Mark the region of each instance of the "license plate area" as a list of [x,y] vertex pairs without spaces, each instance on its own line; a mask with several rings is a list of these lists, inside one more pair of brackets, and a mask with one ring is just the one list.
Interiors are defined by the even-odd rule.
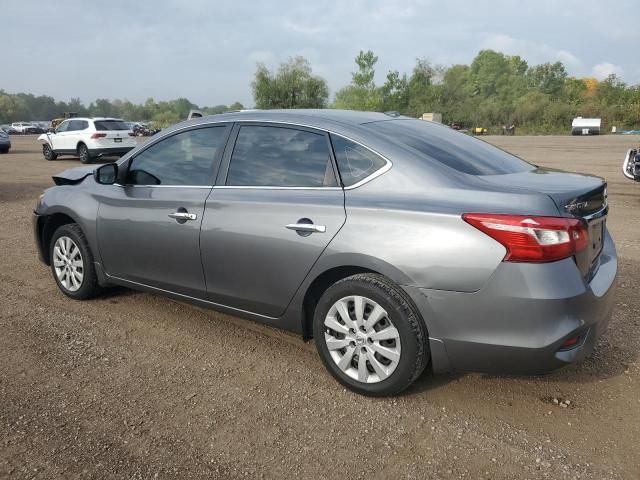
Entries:
[[599,217],[601,218],[594,219],[589,222],[588,221],[589,244],[590,262],[593,263],[599,255],[603,246],[604,229],[605,227],[606,217]]
[[122,142],[122,138],[114,138],[114,142],[116,143],[120,143]]

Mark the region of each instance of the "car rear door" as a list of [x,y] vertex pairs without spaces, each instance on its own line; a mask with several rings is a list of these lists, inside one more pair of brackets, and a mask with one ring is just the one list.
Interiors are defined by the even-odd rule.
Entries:
[[310,269],[345,222],[344,193],[337,180],[335,165],[327,132],[289,125],[250,123],[240,123],[235,126],[225,155],[216,185],[207,201],[200,242],[208,296],[212,302],[272,317],[281,316]]
[[83,138],[83,131],[87,130],[89,126],[88,121],[84,120],[70,120],[69,125],[66,131],[63,136],[63,149],[70,151],[76,151],[78,144]]
[[110,185],[101,190],[97,229],[100,255],[105,271],[109,276],[190,296],[205,297],[205,285],[200,253],[200,227],[203,219],[205,201],[211,190],[219,162],[231,128],[225,123],[180,131],[155,142],[121,166],[125,171],[120,185]]

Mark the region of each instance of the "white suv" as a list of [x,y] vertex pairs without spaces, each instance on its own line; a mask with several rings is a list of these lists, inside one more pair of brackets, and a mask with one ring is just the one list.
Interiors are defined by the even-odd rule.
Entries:
[[78,156],[83,163],[90,163],[92,159],[104,156],[122,156],[137,145],[134,135],[127,124],[123,120],[112,118],[72,118],[64,121],[52,132],[40,135],[37,139],[43,144],[43,154],[46,160],[55,160],[58,155],[67,155]]

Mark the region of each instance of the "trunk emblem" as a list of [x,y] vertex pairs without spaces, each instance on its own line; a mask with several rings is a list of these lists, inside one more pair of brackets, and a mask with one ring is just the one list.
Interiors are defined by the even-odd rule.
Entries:
[[570,212],[588,207],[588,202],[584,201],[586,202],[577,202],[569,204],[564,207],[566,210]]

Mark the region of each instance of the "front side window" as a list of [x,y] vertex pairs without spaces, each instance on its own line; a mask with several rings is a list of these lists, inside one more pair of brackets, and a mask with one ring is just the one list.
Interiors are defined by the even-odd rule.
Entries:
[[226,184],[233,186],[311,187],[328,187],[337,185],[332,165],[326,135],[292,128],[248,125],[240,128],[232,155]]
[[70,121],[66,121],[62,123],[56,128],[56,133],[60,133],[68,131],[68,126],[69,128]]
[[370,150],[358,144],[337,135],[331,134],[331,138],[338,167],[343,184],[346,187],[351,186],[363,180],[385,166],[387,162],[381,157]]
[[153,145],[134,157],[130,164],[127,179],[127,184],[140,185],[162,185],[205,186],[212,185],[213,166],[218,154],[224,146],[226,126],[217,126],[191,130],[173,135]]

